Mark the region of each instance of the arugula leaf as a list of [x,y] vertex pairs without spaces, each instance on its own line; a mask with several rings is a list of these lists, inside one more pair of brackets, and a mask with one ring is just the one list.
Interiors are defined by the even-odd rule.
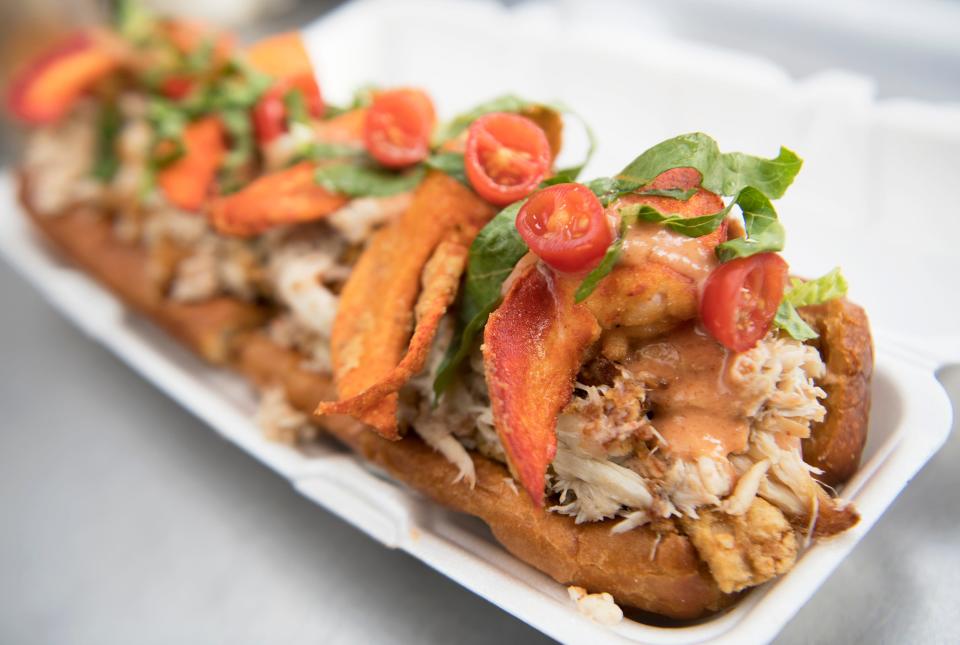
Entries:
[[460,302],[458,318],[462,326],[457,332],[439,369],[434,382],[434,391],[438,397],[448,387],[463,361],[470,355],[489,315],[500,301],[502,285],[517,263],[529,250],[516,228],[515,221],[518,213],[526,199],[508,206],[499,212],[480,232],[470,248],[465,282]]
[[116,148],[117,138],[123,123],[122,116],[115,103],[111,102],[103,105],[98,115],[97,130],[96,152],[93,173],[94,177],[104,183],[111,181],[119,169],[120,163]]
[[422,165],[403,172],[395,172],[368,165],[360,165],[348,163],[337,163],[318,168],[315,173],[315,181],[329,191],[343,194],[352,197],[386,197],[411,190],[422,180],[425,170]]
[[783,249],[785,240],[785,230],[777,218],[777,214],[771,203],[763,193],[750,185],[742,189],[734,202],[740,207],[743,213],[746,234],[746,238],[734,238],[717,246],[717,255],[722,263],[738,257],[745,257],[764,252],[776,252]]
[[690,133],[661,142],[640,155],[621,172],[619,177],[642,185],[650,182],[658,175],[667,170],[680,167],[693,167],[701,173],[703,188],[718,194],[728,196],[738,195],[745,187],[752,186],[764,195],[772,199],[780,198],[792,182],[802,165],[802,160],[794,153],[783,146],[775,159],[765,159],[741,153],[721,153],[715,140],[703,133]]
[[846,280],[842,274],[838,266],[820,278],[804,282],[796,278],[792,279],[792,285],[785,293],[774,320],[774,324],[796,340],[804,341],[818,337],[816,331],[805,322],[799,313],[798,307],[821,304],[846,295],[848,287]]
[[439,170],[449,175],[468,187],[472,188],[466,176],[464,163],[464,154],[457,152],[439,152],[430,156],[425,162],[427,167]]

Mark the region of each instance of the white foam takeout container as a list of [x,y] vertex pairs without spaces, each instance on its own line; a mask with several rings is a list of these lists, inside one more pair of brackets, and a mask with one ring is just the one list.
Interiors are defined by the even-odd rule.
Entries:
[[[573,105],[596,129],[601,147],[584,176],[610,175],[651,144],[684,131],[702,130],[714,136],[724,149],[772,155],[783,142],[806,159],[806,167],[778,207],[790,236],[786,253],[796,274],[819,275],[840,261],[852,285],[850,297],[868,307],[876,335],[876,363],[870,433],[861,469],[842,492],[858,506],[862,522],[845,534],[811,547],[787,576],[754,590],[729,612],[680,628],[648,625],[627,619],[612,628],[599,625],[576,612],[563,587],[507,554],[477,522],[449,512],[377,474],[346,452],[325,443],[306,453],[266,441],[251,420],[256,397],[239,377],[205,365],[143,319],[129,313],[101,286],[57,260],[18,210],[12,177],[0,180],[0,251],[70,320],[204,421],[290,481],[297,490],[391,548],[402,549],[543,632],[566,642],[753,643],[770,641],[868,531],[914,475],[944,443],[951,425],[951,405],[933,372],[942,365],[960,362],[960,336],[954,327],[960,308],[936,277],[956,275],[960,262],[952,244],[960,237],[960,219],[940,208],[941,188],[951,189],[960,161],[960,109],[902,101],[876,102],[869,81],[842,72],[828,73],[797,82],[764,60],[647,34],[637,19],[628,26],[571,24],[540,8],[518,11],[474,2],[403,4],[374,0],[353,3],[303,30],[328,99],[346,100],[353,88],[368,82],[426,86],[445,117],[504,91]],[[569,148],[583,147],[583,134],[570,132]]]

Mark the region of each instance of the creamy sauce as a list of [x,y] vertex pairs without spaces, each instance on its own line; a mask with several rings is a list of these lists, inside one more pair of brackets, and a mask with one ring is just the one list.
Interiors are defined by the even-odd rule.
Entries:
[[625,238],[620,262],[629,266],[639,266],[649,261],[654,261],[664,265],[691,279],[699,286],[716,266],[717,262],[712,246],[702,243],[701,239],[688,237],[672,231],[659,224],[643,222],[631,227]]
[[652,423],[666,443],[661,449],[675,457],[692,460],[702,456],[724,457],[733,452],[746,451],[749,431],[743,403],[726,379],[728,351],[690,323],[640,346],[627,361],[626,367],[636,375],[648,377],[658,386],[649,391],[649,399],[652,404]]

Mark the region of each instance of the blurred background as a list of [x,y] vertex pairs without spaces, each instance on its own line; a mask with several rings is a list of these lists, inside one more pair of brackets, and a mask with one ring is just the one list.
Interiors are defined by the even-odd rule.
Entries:
[[[401,553],[389,552],[289,490],[289,486],[219,439],[199,422],[53,313],[38,295],[5,267],[0,273],[0,293],[7,304],[2,315],[0,394],[6,415],[0,450],[0,642],[314,642],[321,639],[342,642],[527,642],[543,638],[536,632]],[[613,0],[509,1],[519,11],[552,11],[569,20],[652,31],[764,56],[798,79],[829,69],[847,70],[869,78],[878,97],[960,104],[960,0],[672,0],[668,2]],[[883,642],[959,642],[956,580],[958,534],[960,441],[955,426],[953,438],[780,637],[784,643]],[[15,66],[63,30],[105,16],[104,0],[0,0],[0,87]],[[200,18],[235,29],[243,40],[304,25],[345,3],[334,0],[148,0],[144,3],[164,12]],[[123,391],[130,404],[104,406],[96,418],[76,419],[71,412],[103,396],[104,391]],[[0,120],[0,162],[12,163],[19,134],[15,125]],[[956,408],[960,391],[960,368],[941,373]],[[57,394],[57,405],[36,406],[38,382]],[[117,454],[150,456],[117,460]]]

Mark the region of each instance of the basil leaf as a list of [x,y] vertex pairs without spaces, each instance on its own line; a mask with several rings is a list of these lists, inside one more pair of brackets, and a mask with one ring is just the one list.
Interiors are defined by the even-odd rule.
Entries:
[[152,128],[154,136],[151,148],[151,158],[154,168],[162,168],[172,163],[181,157],[185,152],[185,145],[183,141],[183,132],[188,120],[187,115],[170,101],[154,98],[149,102],[147,110],[147,119]]
[[697,189],[693,188],[693,189],[684,190],[678,189],[647,189],[642,191],[642,194],[646,196],[657,196],[671,198],[680,201],[688,201],[691,197],[697,193]]
[[302,91],[297,88],[292,88],[284,94],[283,99],[288,125],[299,124],[309,125],[309,115],[304,97]]
[[745,257],[764,252],[775,252],[783,249],[785,240],[785,232],[771,203],[763,193],[750,185],[742,189],[734,202],[740,207],[743,213],[746,238],[734,238],[717,246],[717,255],[722,263],[738,257]]
[[819,334],[802,318],[797,307],[821,304],[846,295],[848,286],[845,278],[838,267],[818,279],[805,282],[795,278],[792,281],[792,285],[785,293],[774,319],[774,324],[796,340],[804,341],[816,338]]
[[640,188],[643,184],[630,180],[619,178],[604,177],[593,180],[585,184],[599,199],[604,207],[609,206],[609,204],[622,195],[630,193]]
[[741,153],[721,153],[715,140],[703,133],[692,133],[679,136],[660,143],[640,155],[620,173],[619,177],[644,185],[666,170],[681,167],[692,167],[698,170],[702,177],[702,186],[715,193],[727,196],[737,195],[746,187],[752,187],[771,199],[781,198],[802,166],[802,159],[783,146],[775,159],[765,159]]
[[368,106],[372,104],[374,92],[379,89],[377,85],[370,84],[362,86],[356,90],[350,103],[345,106],[337,106],[330,104],[325,104],[324,114],[324,118],[328,119],[342,114],[348,112]]
[[93,170],[94,177],[104,183],[110,182],[118,171],[120,163],[116,148],[117,139],[123,124],[122,116],[115,103],[111,102],[103,105],[98,115],[95,160]]
[[220,190],[224,193],[230,193],[240,189],[248,178],[246,173],[250,168],[255,156],[255,148],[252,125],[248,112],[244,110],[234,109],[220,112],[220,118],[229,137],[230,143],[230,148],[224,159],[220,169]]
[[514,203],[501,210],[480,232],[470,247],[466,277],[459,308],[459,319],[463,325],[454,338],[434,380],[434,390],[438,397],[449,385],[463,361],[469,356],[490,314],[500,301],[502,285],[517,263],[527,253],[528,248],[516,229],[515,222],[518,212],[526,200]]
[[439,152],[430,156],[425,162],[427,167],[442,171],[469,187],[471,186],[466,176],[464,163],[464,154],[456,152]]
[[422,165],[400,173],[389,171],[368,165],[360,165],[345,163],[338,163],[318,168],[315,173],[315,181],[329,191],[353,197],[386,197],[411,190],[419,184],[423,177],[425,170]]
[[560,176],[569,177],[569,181],[573,181],[578,178],[583,169],[592,158],[597,146],[597,141],[596,136],[593,130],[582,116],[570,109],[561,105],[557,105],[556,108],[561,114],[567,114],[578,120],[585,130],[588,140],[588,149],[582,162],[577,165],[557,170],[556,174]]
[[591,295],[601,280],[607,276],[611,272],[618,261],[621,254],[624,242],[625,226],[621,226],[623,231],[619,237],[609,246],[602,260],[583,280],[575,293],[575,303],[579,304]]
[[113,26],[122,37],[135,44],[144,43],[149,37],[154,24],[154,19],[150,12],[146,10],[142,3],[138,0],[110,0],[110,12]]
[[294,161],[301,161],[305,160],[320,161],[334,159],[367,159],[366,153],[363,148],[350,145],[316,141],[312,141],[299,150]]
[[629,218],[635,221],[643,221],[663,224],[667,228],[688,237],[698,237],[710,234],[717,229],[732,207],[733,203],[719,211],[701,216],[687,218],[674,214],[665,214],[647,204],[637,204],[625,207],[620,210],[621,218]]
[[442,125],[435,131],[432,141],[435,148],[447,141],[455,138],[465,131],[473,121],[487,114],[495,112],[519,112],[529,106],[537,104],[512,95],[504,95],[478,105],[470,110],[459,115],[450,121]]

